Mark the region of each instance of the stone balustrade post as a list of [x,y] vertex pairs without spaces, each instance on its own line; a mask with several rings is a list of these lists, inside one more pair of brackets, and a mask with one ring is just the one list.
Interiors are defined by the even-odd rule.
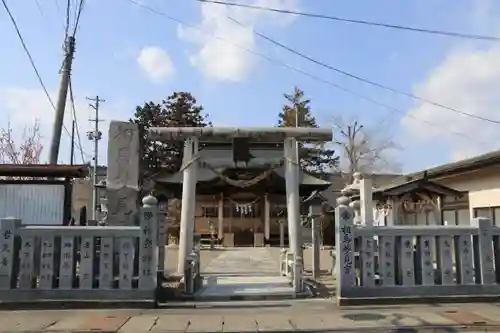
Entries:
[[[332,261],[331,263],[331,267],[330,272],[332,276],[336,276],[337,272],[337,259],[338,247],[341,246],[341,243],[338,243],[338,227],[339,221],[337,216],[335,216],[335,240],[334,245],[335,243],[335,249],[331,251],[330,257]],[[351,190],[347,187],[342,190],[341,191],[341,196],[336,199],[337,205],[340,206],[349,206],[350,202],[349,194],[350,195],[351,194]]]
[[14,277],[15,258],[14,253],[16,228],[17,229],[22,225],[21,219],[11,217],[7,217],[0,219],[0,290],[6,289],[10,289],[16,279]]
[[282,276],[286,276],[286,268],[287,250],[283,248],[280,251],[280,275]]
[[340,299],[345,296],[356,283],[355,265],[354,232],[354,225],[353,220],[354,214],[353,209],[342,203],[346,203],[345,199],[341,197],[336,201],[340,204],[336,208],[335,212],[336,230],[336,266],[335,270],[336,276],[337,299]]
[[303,257],[299,255],[295,254],[294,256],[293,263],[293,286],[295,295],[299,293],[303,292]]
[[148,195],[142,199],[143,206],[140,211],[141,215],[140,222],[141,232],[140,237],[139,260],[139,289],[153,289],[157,287],[159,281],[157,276],[158,264],[158,201],[153,195]]

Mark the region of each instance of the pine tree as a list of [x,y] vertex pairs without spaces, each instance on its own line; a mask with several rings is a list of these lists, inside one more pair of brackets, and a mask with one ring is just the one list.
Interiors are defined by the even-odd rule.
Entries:
[[[279,114],[278,127],[304,127],[319,128],[315,118],[312,114],[310,104],[311,100],[304,97],[304,92],[295,86],[292,94],[283,94],[287,102]],[[335,156],[335,151],[332,149],[325,148],[323,144],[313,144],[301,143],[299,146],[299,156],[301,168],[305,171],[318,174],[323,175],[329,172],[338,165],[338,157]]]
[[208,115],[203,114],[203,107],[197,104],[196,100],[189,92],[175,92],[159,104],[152,102],[145,103],[144,106],[138,106],[134,115],[130,122],[138,124],[141,131],[141,143],[143,154],[143,160],[142,170],[144,170],[144,175],[150,175],[160,170],[170,172],[175,172],[179,170],[182,164],[183,148],[183,142],[152,142],[147,139],[148,130],[152,127],[201,127],[212,126],[208,119]]

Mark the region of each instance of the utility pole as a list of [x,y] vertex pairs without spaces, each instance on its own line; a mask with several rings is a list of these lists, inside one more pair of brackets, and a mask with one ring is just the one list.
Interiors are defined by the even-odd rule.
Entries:
[[105,100],[99,98],[99,95],[94,98],[87,98],[87,100],[95,102],[92,104],[88,104],[93,108],[95,112],[95,117],[88,120],[94,123],[94,130],[87,132],[88,139],[94,142],[93,170],[93,175],[92,179],[93,187],[93,203],[92,218],[95,222],[97,219],[97,210],[99,198],[98,195],[97,177],[98,163],[98,143],[102,136],[102,132],[99,131],[99,122],[102,121],[99,117],[99,110],[100,102],[105,102]]
[[53,131],[49,155],[49,164],[57,164],[64,118],[65,109],[70,78],[75,47],[75,39],[73,36],[69,36],[65,42],[65,54],[62,69],[60,75],[60,83],[56,108],[56,112],[53,127]]
[[[299,109],[297,106],[295,109],[295,127],[298,128],[299,128]],[[298,139],[296,142],[296,148],[297,160],[300,166],[299,144]]]

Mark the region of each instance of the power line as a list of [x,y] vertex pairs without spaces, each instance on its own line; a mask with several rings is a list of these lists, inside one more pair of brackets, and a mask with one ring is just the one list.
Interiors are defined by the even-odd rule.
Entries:
[[[323,83],[329,85],[354,96],[390,110],[404,115],[432,126],[442,129],[442,126],[416,117],[404,111],[355,92],[349,89],[327,80],[287,64],[261,53],[229,41],[216,35],[210,34],[198,27],[184,22],[168,15],[151,7],[136,1],[137,0],[125,0],[156,14],[187,27],[198,31],[204,34],[233,46],[241,49],[256,56],[263,58],[271,62]],[[474,142],[478,142],[478,141],[462,133],[452,131],[446,128],[452,134],[466,138]]]
[[79,23],[81,15],[82,12],[84,7],[85,1],[86,0],[80,0],[75,20],[73,32],[73,38],[76,34]]
[[282,48],[296,55],[316,64],[339,73],[355,79],[362,82],[399,94],[406,96],[419,101],[451,111],[465,116],[488,122],[496,124],[500,124],[500,120],[495,120],[470,113],[435,102],[388,86],[376,82],[356,75],[343,70],[339,69],[321,61],[315,59],[290,47],[283,44],[259,32],[253,28],[248,27],[233,18],[228,16],[230,20],[244,28],[252,29],[253,33],[258,36],[277,46]]
[[351,19],[314,13],[310,13],[288,10],[268,7],[255,5],[251,5],[239,3],[233,3],[215,0],[194,0],[199,2],[230,6],[274,12],[285,14],[295,15],[313,18],[317,18],[365,25],[396,29],[422,33],[432,34],[460,38],[480,40],[500,42],[500,37],[492,36],[470,34],[448,31],[429,29],[412,27],[399,25],[376,22],[355,19]]
[[[1,0],[4,7],[16,31],[18,37],[27,56],[30,62],[32,68],[36,75],[40,85],[42,88],[51,106],[54,111],[57,110],[52,99],[37,68],[33,58],[26,44],[18,26],[16,21],[11,12],[5,0]],[[68,136],[72,136],[64,124],[63,127],[66,132]]]
[[58,11],[61,11],[61,9],[59,5],[59,1],[58,0],[54,0],[55,5]]
[[[80,0],[75,11],[75,17],[72,30],[73,30],[72,34],[71,36],[75,37],[78,27],[83,9],[85,4],[85,0]],[[66,4],[65,19],[65,41],[69,35],[69,34],[71,27],[71,0],[67,0]]]
[[45,18],[45,16],[41,5],[39,1],[40,0],[36,0],[36,4],[41,16],[43,17],[41,18]]
[[33,58],[23,38],[16,21],[11,12],[6,2],[6,0],[1,0],[6,10],[15,29],[19,39],[26,54],[35,73],[39,82],[53,109],[55,109],[55,106],[46,87],[36,66]]

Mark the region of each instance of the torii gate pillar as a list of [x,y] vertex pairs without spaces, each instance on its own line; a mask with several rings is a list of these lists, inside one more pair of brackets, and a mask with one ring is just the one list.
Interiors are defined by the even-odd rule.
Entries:
[[194,231],[196,198],[197,168],[197,162],[196,158],[198,151],[198,137],[188,137],[184,143],[184,153],[182,166],[183,170],[182,198],[180,227],[178,257],[178,263],[177,272],[182,274],[184,271],[186,257],[192,252]]
[[302,245],[300,213],[299,181],[299,162],[297,144],[297,140],[294,138],[288,138],[284,140],[285,175],[286,185],[286,192],[287,214],[289,237],[289,245],[290,251],[302,257]]

